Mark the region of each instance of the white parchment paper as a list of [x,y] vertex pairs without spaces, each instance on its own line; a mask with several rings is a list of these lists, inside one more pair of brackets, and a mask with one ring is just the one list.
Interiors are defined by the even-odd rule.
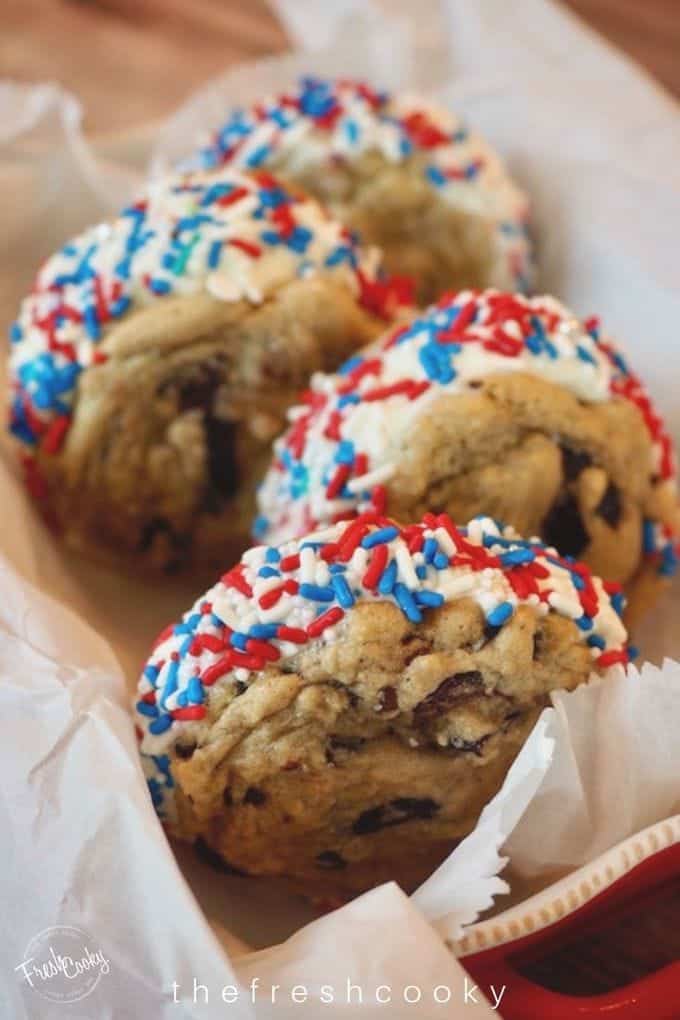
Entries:
[[[312,923],[309,908],[266,883],[230,879],[197,862],[191,849],[170,850],[146,795],[127,706],[127,692],[156,632],[193,600],[191,582],[153,583],[125,579],[65,556],[42,529],[18,483],[12,458],[5,452],[0,459],[0,887],[0,999],[12,1020],[49,1017],[114,1018],[346,1016],[358,1013],[357,995],[347,1004],[346,981],[362,989],[361,1013],[394,1017],[494,1015],[489,1005],[465,1003],[465,973],[443,945],[494,903],[502,908],[509,874],[536,883],[569,871],[631,833],[680,809],[676,780],[679,773],[680,667],[671,662],[556,698],[556,708],[546,710],[496,798],[486,808],[475,831],[410,900],[389,884]],[[55,85],[0,85],[1,317],[9,322],[39,260],[77,229],[117,208],[149,172],[159,172],[199,143],[233,105],[283,87],[300,73],[364,74],[384,86],[429,92],[456,106],[497,145],[534,201],[541,288],[553,290],[584,314],[596,311],[625,344],[678,437],[680,414],[674,384],[680,365],[680,273],[676,249],[680,228],[680,123],[677,106],[622,58],[549,0],[506,0],[336,1],[286,0],[277,4],[298,52],[231,71],[196,94],[164,125],[88,144],[80,133],[80,103]],[[57,923],[80,926],[108,956],[112,967],[86,1001],[54,1004],[36,995],[15,972],[32,937]],[[636,637],[647,659],[680,658],[677,587]],[[192,1002],[193,979],[208,989],[210,1002]],[[451,1001],[437,1005],[432,992],[439,986],[451,988]],[[402,995],[406,985],[421,989],[421,1001],[408,1004]],[[226,1005],[219,992],[234,984],[239,1000]],[[374,993],[380,985],[390,988],[392,1001],[380,1005]],[[291,1002],[292,986],[305,985],[308,1000]],[[265,993],[275,983],[283,989],[275,1005]],[[264,992],[253,1000],[249,983],[255,979]],[[334,1002],[325,1002],[323,986],[333,986]]]

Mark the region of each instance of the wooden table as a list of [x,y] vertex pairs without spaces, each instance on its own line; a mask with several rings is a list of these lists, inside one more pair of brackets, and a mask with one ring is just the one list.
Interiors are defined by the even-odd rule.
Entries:
[[[0,33],[0,74],[25,80],[56,79],[84,99],[87,127],[94,132],[128,127],[167,114],[195,87],[238,61],[283,52],[289,46],[284,32],[262,0],[112,0],[4,0]],[[627,982],[680,956],[680,879],[655,908],[636,913],[614,930],[594,934],[529,969],[529,974],[552,988],[575,994],[595,994]],[[570,7],[654,74],[669,89],[680,97],[680,5],[678,0],[568,0]]]
[[[122,128],[160,117],[172,110],[191,90],[238,61],[283,52],[290,44],[264,0],[51,0],[2,0],[2,20],[0,30],[0,75],[26,80],[55,79],[78,94],[85,104],[87,126],[92,132]],[[571,7],[659,78],[671,90],[680,96],[680,0],[567,0]]]

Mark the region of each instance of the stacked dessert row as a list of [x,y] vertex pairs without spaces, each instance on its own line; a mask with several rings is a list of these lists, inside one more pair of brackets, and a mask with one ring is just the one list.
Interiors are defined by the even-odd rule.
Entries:
[[346,895],[392,878],[413,889],[470,829],[503,778],[553,689],[571,689],[629,661],[622,615],[627,596],[629,621],[652,604],[675,567],[679,518],[672,442],[643,385],[595,317],[582,321],[554,297],[534,296],[527,201],[490,147],[446,109],[377,92],[364,83],[305,80],[295,91],[232,114],[210,142],[111,221],[86,230],[44,263],[11,331],[11,422],[27,484],[51,526],[71,546],[129,569],[193,572],[238,561],[178,622],[161,635],[140,680],[135,710],[151,795],[170,831],[208,847],[238,872],[286,876],[307,892]]

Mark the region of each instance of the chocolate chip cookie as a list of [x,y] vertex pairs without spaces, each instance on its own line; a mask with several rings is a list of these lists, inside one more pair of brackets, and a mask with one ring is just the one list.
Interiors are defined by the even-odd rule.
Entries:
[[232,113],[207,146],[187,166],[268,167],[297,182],[319,198],[367,241],[382,247],[389,270],[416,278],[420,302],[432,301],[448,288],[468,286],[526,289],[531,277],[530,246],[527,233],[528,200],[514,184],[494,150],[449,110],[409,96],[392,96],[361,82],[305,79],[293,90]]
[[402,527],[373,512],[294,542],[252,548],[184,617],[161,634],[139,683],[136,717],[152,799],[170,831],[240,874],[284,876],[308,895],[347,896],[393,878],[408,890],[417,886],[473,826],[484,804],[493,796],[553,689],[571,689],[627,660],[626,633],[619,616],[623,601],[619,589],[592,576],[588,569],[483,517],[457,528],[446,515],[426,514],[421,523]]
[[372,507],[406,522],[431,509],[448,511],[458,521],[483,512],[509,522],[524,534],[539,534],[563,554],[584,559],[598,575],[626,584],[634,613],[649,603],[675,568],[679,525],[674,453],[669,435],[639,380],[593,318],[583,323],[552,297],[529,298],[492,291],[465,291],[445,298],[405,326],[400,326],[347,362],[335,375],[316,376],[304,404],[291,411],[292,426],[275,445],[275,457],[259,493],[260,514],[254,529],[258,540],[278,542]]
[[360,249],[346,230],[314,201],[263,172],[248,174],[226,168],[162,179],[112,222],[94,227],[70,242],[44,264],[11,332],[12,431],[20,442],[29,489],[73,545],[134,563],[172,569],[208,556],[223,562],[227,549],[246,545],[256,481],[266,461],[268,445],[284,424],[284,412],[312,370],[335,368],[349,353],[376,335],[404,294],[380,276],[378,252]]

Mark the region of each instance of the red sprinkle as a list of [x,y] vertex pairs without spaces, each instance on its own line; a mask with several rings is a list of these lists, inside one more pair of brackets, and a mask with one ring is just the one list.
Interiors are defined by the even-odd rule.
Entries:
[[58,453],[62,445],[71,421],[70,416],[66,415],[60,415],[52,421],[45,434],[42,441],[42,449],[49,455],[54,455]]
[[387,564],[388,558],[388,549],[386,544],[376,546],[373,551],[369,565],[362,578],[362,583],[367,589],[374,590],[377,586],[379,580]]
[[601,654],[596,660],[596,664],[601,668],[605,668],[612,665],[619,664],[628,664],[629,658],[627,651],[623,650],[611,650]]
[[295,628],[281,625],[278,630],[277,636],[280,640],[298,644],[304,644],[308,639],[307,632],[299,628]]
[[202,705],[198,705],[175,709],[169,713],[174,720],[183,721],[197,721],[204,718],[206,714],[206,708]]
[[317,637],[327,628],[333,625],[343,618],[344,612],[341,608],[336,606],[330,609],[316,618],[307,628],[307,633],[309,637]]

